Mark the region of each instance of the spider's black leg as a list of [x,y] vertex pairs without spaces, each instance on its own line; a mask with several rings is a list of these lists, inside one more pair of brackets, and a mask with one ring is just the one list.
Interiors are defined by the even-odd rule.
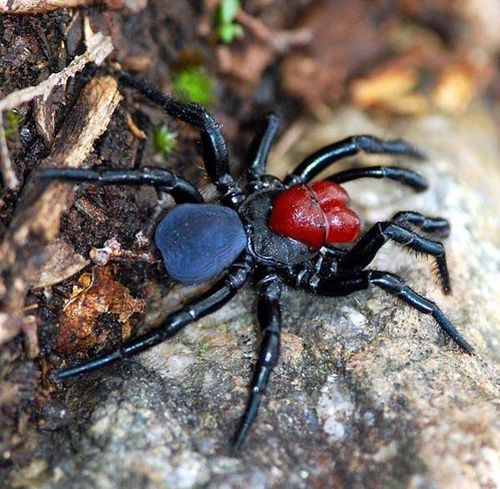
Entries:
[[306,158],[301,162],[285,180],[285,184],[305,183],[311,180],[322,171],[332,164],[345,157],[353,156],[362,151],[366,153],[404,155],[419,159],[424,159],[425,155],[420,151],[405,141],[400,139],[394,140],[384,140],[368,135],[358,135],[346,138],[340,141],[324,147]]
[[125,73],[121,73],[118,78],[120,83],[133,88],[153,102],[161,107],[169,114],[197,127],[200,131],[202,144],[202,155],[206,170],[211,180],[223,195],[223,201],[229,204],[237,205],[244,197],[240,188],[230,175],[228,150],[220,126],[211,114],[198,104],[181,102],[161,92],[148,83],[133,77]]
[[405,168],[401,168],[388,166],[376,166],[372,167],[368,167],[348,170],[337,173],[327,178],[327,180],[340,184],[357,179],[368,177],[381,179],[383,178],[393,180],[408,186],[419,192],[426,190],[428,187],[428,183],[426,179],[417,173]]
[[243,418],[234,439],[234,448],[239,449],[246,437],[249,430],[257,415],[262,395],[267,385],[272,370],[276,365],[279,357],[280,343],[280,333],[282,324],[281,315],[280,299],[282,290],[282,280],[275,275],[267,275],[264,279],[260,280],[258,285],[259,289],[258,318],[262,334],[262,340],[259,354],[251,386],[251,392]]
[[345,296],[354,292],[367,289],[371,285],[376,286],[393,295],[410,306],[422,313],[431,315],[448,336],[467,353],[472,354],[473,348],[460,334],[436,304],[428,299],[420,295],[408,286],[396,275],[388,272],[371,270],[365,270],[342,275],[332,278],[325,279],[323,278],[310,280],[310,275],[304,274],[301,278],[289,277],[289,279],[307,291],[320,295],[331,296]]
[[265,125],[261,131],[257,134],[252,143],[250,152],[251,156],[251,162],[247,171],[247,179],[250,184],[256,183],[261,176],[265,173],[267,161],[270,149],[279,127],[279,118],[274,114],[269,114],[266,119]]
[[[448,294],[451,289],[445,251],[443,244],[421,236],[413,231],[402,226],[396,222],[390,221],[376,223],[356,244],[338,263],[338,267],[341,272],[349,270],[362,269],[372,261],[379,250],[388,240],[392,240],[399,244],[414,250],[415,252],[433,256],[436,261],[438,274],[442,287],[444,293]],[[443,222],[440,217],[435,220],[428,218],[417,213],[406,214],[406,221],[402,220],[403,214],[400,213],[401,222],[410,222],[413,216],[413,223],[418,225],[417,218],[421,219],[420,223],[425,226],[432,228],[433,224],[436,227]]]
[[246,258],[233,264],[229,269],[227,275],[212,287],[200,297],[192,301],[184,307],[166,317],[159,327],[122,345],[114,351],[84,363],[55,371],[51,376],[53,380],[58,381],[97,369],[125,358],[129,358],[162,342],[172,337],[187,325],[196,321],[202,317],[217,310],[229,301],[246,282],[251,267],[248,257]]
[[61,180],[75,182],[88,182],[103,185],[151,185],[161,191],[171,194],[177,203],[203,203],[204,199],[195,187],[189,182],[166,169],[155,168],[127,169],[120,170],[106,169],[99,169],[95,170],[89,169],[65,168],[50,168],[37,171],[36,177],[45,180]]

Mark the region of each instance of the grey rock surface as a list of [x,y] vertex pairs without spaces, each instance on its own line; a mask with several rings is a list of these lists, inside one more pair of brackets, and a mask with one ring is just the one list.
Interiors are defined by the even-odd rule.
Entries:
[[[254,288],[250,285],[228,306],[190,327],[172,340],[136,358],[72,382],[68,387],[65,400],[69,418],[66,428],[41,434],[44,453],[31,466],[19,469],[18,480],[33,480],[31,472],[39,470],[38,487],[51,488],[229,488],[252,487],[375,488],[398,487],[423,488],[500,487],[500,433],[498,369],[500,332],[500,171],[497,127],[481,110],[453,121],[437,114],[406,122],[379,125],[353,108],[332,113],[331,122],[295,128],[298,142],[284,154],[276,154],[270,171],[282,175],[305,154],[330,141],[355,133],[405,137],[428,152],[429,162],[400,162],[429,177],[431,189],[418,195],[393,183],[369,180],[348,184],[354,209],[358,210],[366,227],[399,211],[411,209],[451,219],[452,233],[446,244],[454,294],[444,297],[432,276],[432,263],[387,244],[373,266],[398,273],[418,291],[435,300],[474,347],[477,355],[467,356],[445,338],[431,318],[417,314],[377,289],[338,299],[317,298],[295,290],[285,294],[282,356],[248,441],[239,455],[231,452],[229,442],[244,406],[257,344]],[[357,159],[371,165],[390,161],[376,156]]]

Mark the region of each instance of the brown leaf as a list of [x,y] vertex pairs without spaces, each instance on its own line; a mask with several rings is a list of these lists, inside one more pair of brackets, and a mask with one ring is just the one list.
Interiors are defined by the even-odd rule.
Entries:
[[[354,80],[350,85],[351,96],[355,104],[364,109],[378,109],[398,115],[420,115],[434,108],[457,114],[463,113],[480,90],[490,81],[492,74],[490,64],[468,58],[465,53],[458,53],[452,56],[443,51],[435,50],[431,52],[425,49],[412,49],[387,62],[368,76]],[[427,82],[422,83],[423,76]]]
[[121,339],[126,339],[131,336],[132,327],[130,321],[131,316],[136,312],[143,313],[145,305],[143,300],[132,297],[129,290],[119,282],[115,280],[110,267],[95,267],[91,274],[85,274],[80,277],[80,286],[75,288],[71,297],[65,305],[58,326],[57,349],[62,352],[69,353],[86,350],[101,344],[105,344],[112,332],[95,329],[95,321],[101,314],[108,313],[117,314],[122,325],[121,330]]

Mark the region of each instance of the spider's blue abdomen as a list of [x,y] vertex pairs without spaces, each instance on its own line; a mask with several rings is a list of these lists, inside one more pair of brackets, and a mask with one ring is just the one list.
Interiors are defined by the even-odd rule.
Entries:
[[162,253],[166,270],[173,279],[184,284],[196,284],[209,280],[225,270],[241,253],[245,249],[247,242],[245,230],[237,213],[229,208],[217,205],[203,204],[182,204],[172,209],[158,225],[155,235],[155,244]]

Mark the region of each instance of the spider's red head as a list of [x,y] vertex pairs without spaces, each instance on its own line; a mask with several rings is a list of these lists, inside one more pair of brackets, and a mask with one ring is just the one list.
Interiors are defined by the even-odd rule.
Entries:
[[276,233],[299,241],[306,244],[313,249],[319,249],[326,244],[332,244],[347,243],[353,241],[359,235],[359,219],[355,212],[348,208],[349,197],[346,191],[338,184],[326,180],[308,185],[295,185],[279,193],[273,203],[269,221],[270,228]]

